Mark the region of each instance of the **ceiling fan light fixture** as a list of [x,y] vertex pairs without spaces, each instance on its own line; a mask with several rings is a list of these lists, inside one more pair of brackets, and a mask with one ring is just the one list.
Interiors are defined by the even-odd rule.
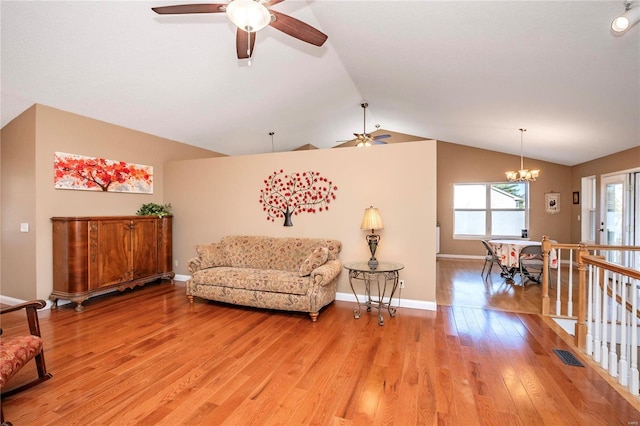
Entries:
[[612,21],[611,28],[615,33],[623,33],[633,26],[640,22],[640,6],[631,7],[631,2],[625,2],[625,12],[617,17]]
[[227,15],[232,22],[240,29],[249,32],[255,32],[267,26],[271,21],[271,15],[268,9],[258,0],[233,0],[227,5],[226,10]]

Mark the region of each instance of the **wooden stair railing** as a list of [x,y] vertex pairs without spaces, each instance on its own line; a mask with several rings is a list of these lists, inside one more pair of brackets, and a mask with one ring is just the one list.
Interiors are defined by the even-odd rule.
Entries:
[[[589,264],[600,268],[600,288],[602,289],[604,285],[607,285],[607,293],[612,296],[613,292],[609,285],[604,283],[603,275],[605,270],[622,275],[626,277],[640,281],[640,271],[618,265],[607,261],[601,256],[590,255],[587,250],[581,247],[578,253],[579,287],[578,310],[578,317],[576,325],[575,343],[580,348],[586,348],[587,314],[587,277],[586,275]],[[633,312],[632,306],[627,302],[625,302],[625,307],[628,312]],[[622,298],[616,294],[616,301],[622,305]],[[636,309],[636,316],[640,317]]]
[[[578,273],[578,281],[577,320],[575,328],[575,342],[578,347],[584,348],[586,343],[587,297],[587,275],[588,265],[593,265],[617,273],[637,279],[640,271],[624,267],[607,261],[601,256],[595,256],[590,253],[607,250],[624,251],[640,251],[640,246],[593,245],[588,246],[584,243],[576,244],[566,244],[554,242],[547,236],[543,236],[542,242],[543,260],[543,271],[541,287],[542,297],[541,313],[545,316],[550,316],[549,278],[550,274],[549,265],[549,255],[552,250],[575,250]],[[631,311],[630,305],[626,303],[627,309]],[[560,264],[558,264],[558,273],[560,273]],[[620,304],[620,297],[616,297]]]
[[[638,368],[638,362],[640,331],[640,311],[639,304],[640,270],[631,268],[638,259],[639,246],[624,246],[573,244],[558,244],[545,236],[542,241],[543,261],[542,291],[541,308],[543,315],[552,316],[549,294],[550,268],[549,257],[553,250],[557,250],[557,286],[555,290],[555,317],[575,320],[574,333],[574,344],[604,372],[610,380],[615,381],[634,397],[640,396],[640,372]],[[561,266],[562,252],[568,248],[569,258],[568,280],[563,275]],[[611,259],[619,259],[621,263],[614,263],[606,260],[602,253]],[[577,264],[578,282],[573,279],[575,263]]]

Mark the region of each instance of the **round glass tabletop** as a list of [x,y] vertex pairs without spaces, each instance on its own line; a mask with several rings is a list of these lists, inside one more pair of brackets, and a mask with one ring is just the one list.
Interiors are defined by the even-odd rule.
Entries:
[[400,270],[404,268],[404,265],[396,262],[387,262],[381,261],[375,269],[370,268],[367,261],[359,261],[357,262],[349,262],[344,264],[343,267],[347,269],[352,271],[365,272],[375,273],[376,272],[392,272]]

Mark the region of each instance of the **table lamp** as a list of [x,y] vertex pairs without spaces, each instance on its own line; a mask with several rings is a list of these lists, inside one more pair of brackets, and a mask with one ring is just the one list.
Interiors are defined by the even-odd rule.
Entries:
[[383,223],[378,209],[371,206],[365,210],[364,216],[361,225],[361,230],[371,230],[371,234],[366,235],[366,240],[368,243],[371,254],[371,258],[368,262],[368,266],[372,269],[376,269],[379,264],[375,257],[376,248],[381,237],[373,232],[377,229],[383,229]]

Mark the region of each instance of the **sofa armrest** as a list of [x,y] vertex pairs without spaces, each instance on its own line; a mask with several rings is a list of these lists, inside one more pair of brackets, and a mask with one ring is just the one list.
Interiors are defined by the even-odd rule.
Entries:
[[193,257],[195,258],[191,258],[188,262],[188,269],[191,273],[195,273],[201,269],[201,261],[200,257]]
[[310,276],[313,282],[322,285],[327,285],[334,279],[338,276],[342,269],[342,263],[338,260],[328,260],[327,262],[315,269],[311,272]]

